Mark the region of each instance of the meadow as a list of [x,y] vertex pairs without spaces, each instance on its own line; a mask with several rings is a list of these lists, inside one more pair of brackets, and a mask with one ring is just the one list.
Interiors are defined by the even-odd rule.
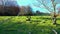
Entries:
[[[60,17],[57,17],[57,24],[55,25],[53,25],[52,21],[51,16],[0,16],[0,34],[54,34],[56,33],[52,30],[54,30],[59,34],[60,34]],[[26,17],[30,17],[30,21],[29,19],[28,21],[29,18]]]

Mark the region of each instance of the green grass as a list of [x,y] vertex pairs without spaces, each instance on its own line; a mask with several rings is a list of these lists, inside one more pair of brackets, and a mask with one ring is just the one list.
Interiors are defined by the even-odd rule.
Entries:
[[31,16],[31,20],[29,21],[25,21],[28,19],[27,16],[0,16],[0,34],[29,34],[29,32],[32,34],[55,34],[52,30],[52,29],[56,30],[58,34],[60,34],[60,27],[59,23],[60,25],[60,20],[58,16],[57,23],[59,25],[53,25],[52,20],[51,22],[50,16]]

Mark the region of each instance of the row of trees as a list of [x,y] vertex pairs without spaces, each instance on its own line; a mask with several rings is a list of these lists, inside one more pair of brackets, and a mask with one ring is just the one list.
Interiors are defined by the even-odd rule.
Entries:
[[33,12],[30,6],[18,6],[17,1],[13,0],[15,1],[7,0],[0,0],[0,15],[3,15],[12,16],[16,15],[14,16],[19,15],[32,15],[32,11]]
[[0,16],[12,16],[17,15],[20,10],[19,7],[9,6],[9,7],[1,5],[0,6]]
[[22,16],[25,15],[26,16],[33,15],[33,12],[31,7],[29,6],[21,6],[20,8],[20,12],[17,14]]
[[1,15],[12,16],[16,15],[15,16],[17,15],[20,16],[26,15],[25,16],[29,15],[33,15],[33,12],[30,6],[26,7],[25,6],[21,7],[11,6],[6,6],[0,5],[0,15],[3,16]]
[[19,11],[19,8],[16,1],[14,0],[15,1],[9,0],[0,0],[0,16],[4,15],[2,16],[9,15],[7,16],[12,15],[10,16],[14,15],[17,15]]
[[0,5],[0,15],[30,15],[28,16],[33,15],[41,15],[40,11],[36,11],[36,13],[33,12],[31,7],[29,6],[19,6],[21,7],[18,6],[16,1],[14,0],[15,1],[7,0],[0,0],[0,1],[2,5]]

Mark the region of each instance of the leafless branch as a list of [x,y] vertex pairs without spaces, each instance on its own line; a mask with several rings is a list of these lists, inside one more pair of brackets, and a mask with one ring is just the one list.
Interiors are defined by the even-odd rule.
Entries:
[[54,11],[54,13],[58,14],[56,12],[56,7],[57,3],[53,1],[55,1],[56,0],[51,0]]
[[38,0],[37,1],[43,5],[50,13],[52,12],[49,7],[45,5],[45,3],[41,0],[42,1]]

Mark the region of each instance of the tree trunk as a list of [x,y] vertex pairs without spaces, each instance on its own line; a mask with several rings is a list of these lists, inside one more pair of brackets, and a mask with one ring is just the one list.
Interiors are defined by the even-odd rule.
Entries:
[[53,17],[52,22],[53,20],[53,24],[56,24],[56,17]]

